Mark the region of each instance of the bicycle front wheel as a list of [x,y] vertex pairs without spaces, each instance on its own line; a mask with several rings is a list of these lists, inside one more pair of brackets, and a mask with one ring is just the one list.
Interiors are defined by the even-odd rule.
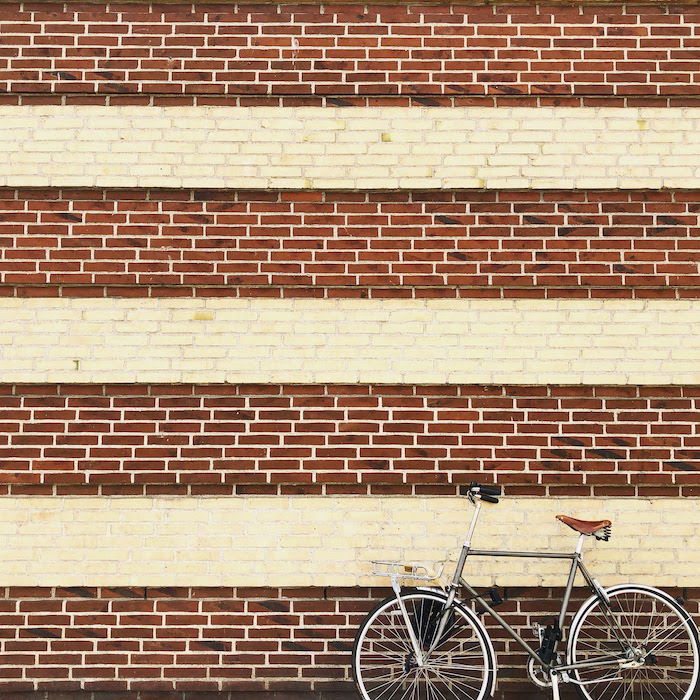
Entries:
[[433,645],[444,608],[445,596],[436,592],[408,589],[400,594],[406,610],[408,622],[396,597],[392,596],[379,603],[368,615],[358,630],[353,650],[352,665],[356,685],[363,700],[480,700],[491,692],[495,673],[495,661],[492,647],[482,624],[470,609],[455,605],[448,612],[447,624],[440,638],[423,663],[417,661],[409,630],[410,624],[422,652],[427,652]]
[[654,588],[637,585],[625,585],[608,588],[609,605],[605,605],[595,595],[585,602],[572,622],[568,647],[568,664],[615,660],[614,664],[577,669],[570,672],[574,680],[580,682],[579,689],[585,700],[662,700],[690,700],[698,682],[698,634],[696,626],[688,614],[673,598]]

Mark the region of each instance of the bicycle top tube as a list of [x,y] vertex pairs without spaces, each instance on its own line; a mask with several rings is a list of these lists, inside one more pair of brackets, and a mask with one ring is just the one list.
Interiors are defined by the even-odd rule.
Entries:
[[479,550],[470,548],[468,552],[469,556],[513,557],[522,558],[536,558],[573,559],[578,556],[578,552],[565,553],[561,552],[535,551],[515,551],[493,550]]

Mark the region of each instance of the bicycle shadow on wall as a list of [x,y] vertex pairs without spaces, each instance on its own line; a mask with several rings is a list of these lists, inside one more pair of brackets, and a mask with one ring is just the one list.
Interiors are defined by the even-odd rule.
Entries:
[[[472,483],[467,495],[475,510],[450,583],[439,589],[433,583],[443,577],[447,560],[435,571],[429,571],[425,565],[383,561],[374,562],[376,575],[388,576],[394,593],[373,608],[359,627],[352,652],[352,670],[358,692],[363,700],[479,700],[496,694],[497,660],[492,640],[478,613],[485,612],[528,654],[527,672],[533,684],[556,700],[564,697],[562,685],[574,690],[586,700],[690,700],[698,683],[698,629],[680,602],[663,591],[646,585],[626,584],[603,588],[583,564],[583,546],[587,536],[606,542],[612,534],[610,520],[586,521],[559,514],[556,518],[579,534],[574,552],[547,552],[484,550],[471,549],[471,542],[483,503],[499,504],[500,488]],[[462,576],[467,557],[500,557],[568,560],[571,564],[558,615],[551,625],[536,626],[537,646],[530,645],[494,608],[503,600],[495,587],[479,594]],[[567,630],[565,624],[576,574],[582,575],[590,594],[575,613]],[[419,581],[426,585],[403,587],[405,581]]]

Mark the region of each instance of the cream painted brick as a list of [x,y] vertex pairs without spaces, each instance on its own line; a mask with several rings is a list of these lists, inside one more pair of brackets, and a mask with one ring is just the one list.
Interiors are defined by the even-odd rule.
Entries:
[[[0,498],[0,525],[10,536],[0,554],[7,585],[233,585],[349,585],[382,583],[370,575],[372,558],[431,561],[457,553],[471,513],[464,499],[432,497],[374,497],[126,498]],[[657,584],[685,586],[694,584],[700,553],[700,521],[696,499],[615,500],[506,498],[499,507],[485,507],[474,547],[571,551],[576,535],[553,519],[558,511],[584,518],[612,518],[614,539],[605,544],[586,539],[586,561],[605,586],[632,580]],[[468,562],[467,577],[475,585],[554,585],[563,583],[565,568],[557,562],[543,562],[535,568],[527,561],[476,559]]]
[[0,381],[144,381],[285,381],[320,382],[325,381],[531,383],[699,383],[700,302],[654,301],[362,300],[250,300],[2,299],[0,305]]
[[[700,151],[700,110],[696,108],[500,108],[362,108],[186,107],[4,106],[0,108],[0,150],[7,166],[0,176],[0,186],[74,186],[386,188],[493,187],[515,188],[648,187],[698,187],[700,171],[693,156]],[[397,175],[391,172],[395,165],[405,169]]]

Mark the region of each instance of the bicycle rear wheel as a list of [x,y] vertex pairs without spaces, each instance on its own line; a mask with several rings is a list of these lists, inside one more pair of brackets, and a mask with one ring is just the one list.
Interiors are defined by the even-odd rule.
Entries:
[[[447,625],[436,647],[422,667],[417,664],[406,620],[396,597],[392,596],[379,603],[368,615],[358,630],[353,650],[352,665],[356,685],[363,700],[436,700],[480,700],[491,692],[495,674],[495,661],[493,651],[485,630],[478,619],[470,609],[454,606],[449,613]],[[433,643],[444,606],[445,596],[436,592],[406,589],[401,594],[410,623],[422,651],[427,651]]]
[[654,588],[637,585],[624,585],[608,588],[609,610],[595,595],[585,602],[572,622],[568,647],[568,663],[590,662],[595,659],[619,658],[617,665],[575,670],[570,672],[574,679],[585,684],[578,687],[585,700],[671,700],[689,700],[698,684],[698,633],[694,623],[686,611],[670,596]]

